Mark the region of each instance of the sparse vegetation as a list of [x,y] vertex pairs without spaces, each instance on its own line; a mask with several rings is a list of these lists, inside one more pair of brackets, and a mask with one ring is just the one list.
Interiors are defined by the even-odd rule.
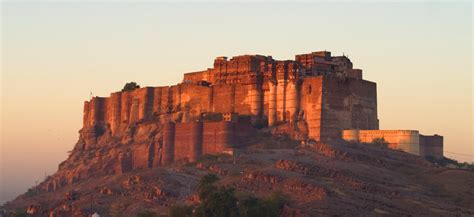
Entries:
[[26,217],[28,216],[25,210],[19,209],[18,208],[15,212],[11,213],[8,215],[6,216],[11,217]]
[[127,83],[126,83],[121,91],[129,91],[134,90],[140,88],[140,84],[139,86],[136,82],[129,82]]
[[[223,216],[230,217],[238,216],[245,217],[275,217],[279,216],[284,204],[288,202],[283,194],[278,192],[272,194],[268,197],[264,199],[260,199],[251,195],[236,196],[235,189],[226,187],[218,187],[214,184],[220,179],[214,174],[208,174],[203,177],[200,182],[198,187],[198,191],[201,203],[195,210],[192,216],[197,217],[219,217]],[[171,211],[177,208],[170,208],[170,217],[173,212],[173,217],[181,217],[190,216],[189,207],[187,207],[187,211],[178,214],[177,216],[178,211]]]
[[288,197],[281,192],[275,192],[271,194],[268,197],[263,200],[267,216],[275,217],[279,216],[282,209],[284,205],[288,203]]
[[137,217],[157,217],[157,214],[155,212],[148,210],[144,210],[140,212],[137,215]]
[[373,139],[371,144],[378,147],[388,147],[388,142],[383,138],[375,138]]
[[448,166],[455,167],[459,169],[464,169],[474,171],[474,164],[470,164],[465,162],[463,163],[461,163],[453,159],[452,159],[445,157],[440,158],[436,158],[432,156],[426,156],[428,157],[424,158],[432,163],[442,166]]
[[169,217],[192,217],[193,213],[193,208],[192,206],[176,204],[174,205],[172,205],[169,210]]

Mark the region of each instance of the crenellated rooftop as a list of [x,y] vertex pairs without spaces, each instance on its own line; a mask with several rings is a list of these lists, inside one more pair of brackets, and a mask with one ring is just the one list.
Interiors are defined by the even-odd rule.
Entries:
[[330,75],[341,76],[362,79],[362,70],[358,69],[353,69],[353,65],[349,58],[345,56],[331,56],[331,52],[325,51],[320,51],[307,54],[300,54],[295,56],[295,60],[274,60],[272,56],[256,55],[245,55],[235,56],[229,59],[224,56],[216,57],[214,61],[213,68],[201,71],[185,73],[183,83],[194,83],[204,81],[214,84],[231,84],[235,83],[254,84],[258,85],[267,81],[302,79],[307,76]]

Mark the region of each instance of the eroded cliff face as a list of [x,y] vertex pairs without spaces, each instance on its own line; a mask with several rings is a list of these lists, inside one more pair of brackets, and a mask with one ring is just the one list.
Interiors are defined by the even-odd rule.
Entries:
[[110,128],[83,128],[80,132],[80,137],[77,143],[67,159],[59,165],[58,172],[41,184],[42,188],[47,191],[53,191],[61,187],[84,179],[103,175],[120,174],[136,169],[142,169],[155,167],[163,164],[163,158],[160,152],[162,149],[162,141],[164,129],[164,125],[157,122],[149,122],[145,123],[137,123],[130,125],[122,131],[113,135]]
[[235,149],[244,146],[255,133],[255,128],[247,121],[242,118],[234,121],[204,121],[181,123],[168,122],[164,124],[157,120],[139,121],[128,125],[128,127],[113,133],[108,125],[102,129],[100,125],[81,129],[79,141],[78,141],[67,160],[60,164],[57,172],[40,185],[45,191],[53,191],[61,187],[87,178],[105,175],[120,174],[132,171],[167,166],[174,163],[182,163],[195,162],[203,155],[226,153],[232,155]]

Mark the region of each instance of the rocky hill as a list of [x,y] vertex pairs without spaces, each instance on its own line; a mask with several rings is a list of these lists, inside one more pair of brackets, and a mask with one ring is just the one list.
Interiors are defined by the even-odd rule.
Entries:
[[[274,192],[281,192],[288,197],[288,201],[282,210],[281,216],[323,216],[330,215],[349,216],[469,216],[474,215],[474,172],[437,166],[419,157],[396,150],[366,144],[348,143],[340,141],[302,145],[286,137],[271,136],[267,129],[259,130],[258,135],[249,139],[247,147],[236,149],[233,156],[224,154],[203,156],[195,163],[177,162],[165,167],[145,168],[117,174],[112,172],[121,151],[129,148],[119,142],[114,146],[106,146],[81,152],[74,151],[67,161],[61,164],[58,172],[47,180],[4,206],[9,211],[28,209],[37,216],[45,216],[53,212],[57,216],[84,216],[93,211],[105,216],[135,216],[146,209],[166,217],[170,206],[177,204],[196,206],[200,202],[196,190],[199,179],[206,174],[215,172],[220,178],[218,185],[236,188],[236,192],[249,194],[262,198]],[[78,178],[72,183],[48,187],[53,179],[69,175],[88,178]]]
[[[451,169],[431,163],[423,158],[443,159],[443,138],[439,136],[424,136],[415,131],[380,131],[377,113],[377,84],[362,79],[362,70],[353,68],[350,59],[345,56],[331,56],[331,52],[323,51],[294,56],[296,60],[274,60],[271,56],[244,55],[231,58],[219,57],[214,60],[214,66],[203,71],[186,73],[181,83],[171,86],[141,88],[135,83],[128,83],[122,91],[111,93],[109,97],[94,97],[84,103],[83,126],[79,133],[79,139],[67,159],[59,165],[57,172],[27,192],[4,206],[7,212],[27,212],[33,216],[88,216],[94,212],[107,216],[135,216],[146,210],[167,217],[171,206],[182,205],[184,210],[206,213],[202,207],[211,198],[218,202],[224,200],[204,196],[199,187],[201,178],[210,173],[219,175],[219,181],[207,187],[220,190],[212,191],[214,196],[225,196],[232,206],[247,204],[237,196],[248,195],[252,204],[261,202],[273,208],[270,216],[371,215],[407,216],[415,215],[434,216],[474,216],[474,174],[472,170]],[[286,200],[278,203],[265,203],[269,195],[278,195]],[[261,216],[244,214],[249,206],[231,216]]]

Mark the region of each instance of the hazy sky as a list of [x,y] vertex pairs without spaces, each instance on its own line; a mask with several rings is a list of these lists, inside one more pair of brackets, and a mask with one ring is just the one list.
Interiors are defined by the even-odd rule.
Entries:
[[355,67],[364,69],[364,79],[377,82],[380,129],[417,129],[424,134],[442,134],[445,140],[445,155],[463,161],[473,161],[472,34],[472,3],[468,1],[459,3],[376,3],[372,2],[318,3],[239,3],[230,4],[210,3],[65,3],[3,3],[1,14],[1,145],[0,204],[22,192],[56,170],[59,163],[65,159],[77,140],[82,121],[83,102],[89,98],[89,94],[104,96],[121,89],[125,82],[135,81],[144,86],[176,85],[181,79],[184,72],[201,70],[212,66],[214,57],[247,54],[271,55],[277,59],[293,59],[295,54],[327,49],[337,55],[348,54]]

